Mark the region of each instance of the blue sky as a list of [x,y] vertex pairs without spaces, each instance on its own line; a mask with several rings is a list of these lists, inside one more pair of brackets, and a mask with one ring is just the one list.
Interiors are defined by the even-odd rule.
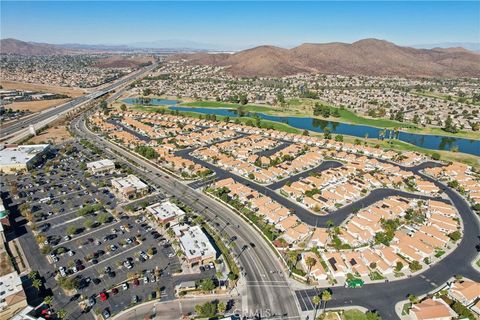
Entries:
[[271,44],[283,46],[292,46],[307,42],[351,42],[364,38],[380,38],[404,45],[449,42],[480,42],[480,2],[359,2],[214,2],[113,2],[49,2],[1,1],[1,38],[11,37],[27,41],[54,43],[121,44],[173,39],[211,44],[226,48],[245,47],[262,44]]

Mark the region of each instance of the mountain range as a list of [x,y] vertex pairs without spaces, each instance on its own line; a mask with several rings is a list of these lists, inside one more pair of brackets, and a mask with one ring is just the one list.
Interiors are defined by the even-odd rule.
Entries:
[[27,42],[14,39],[1,39],[0,44],[0,53],[5,54],[42,55],[58,55],[91,52],[151,52],[174,53],[169,59],[182,59],[191,64],[222,66],[232,75],[249,77],[256,76],[284,76],[302,73],[311,73],[353,75],[433,77],[480,77],[480,54],[461,47],[424,49],[400,46],[387,41],[375,39],[365,39],[350,44],[338,42],[319,44],[307,43],[289,49],[273,46],[261,46],[233,53],[209,53],[204,50],[185,48],[163,48],[149,49],[143,46],[192,45],[192,42],[184,42],[172,40],[126,45],[96,45],[70,44],[56,45],[43,43]]
[[175,55],[170,59],[184,59],[189,64],[223,66],[232,75],[249,77],[256,76],[285,76],[303,73],[311,73],[353,75],[393,76],[430,77],[480,77],[480,54],[461,48],[445,48],[421,49],[399,46],[387,41],[375,39],[364,39],[351,44],[338,42],[321,44],[308,43],[289,49],[272,46],[261,46],[231,54],[214,54],[200,53]]

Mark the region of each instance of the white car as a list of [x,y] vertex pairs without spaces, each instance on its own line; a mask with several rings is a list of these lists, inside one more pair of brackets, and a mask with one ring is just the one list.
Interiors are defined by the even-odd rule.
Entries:
[[127,260],[125,261],[124,261],[123,265],[124,263],[124,265],[127,269],[131,269],[133,267],[131,263]]
[[78,267],[73,267],[72,270],[73,273],[76,273],[78,271],[77,268]]
[[127,283],[123,283],[122,286],[122,288],[124,291],[128,289],[128,284]]
[[112,252],[117,250],[117,247],[116,246],[112,244],[111,246],[110,244],[110,249]]
[[149,280],[147,276],[146,275],[143,279],[144,284],[148,284],[149,282]]
[[68,256],[72,257],[75,253],[74,251],[70,250],[68,252]]
[[66,271],[64,267],[63,266],[59,268],[59,271],[62,277],[65,277],[66,275]]

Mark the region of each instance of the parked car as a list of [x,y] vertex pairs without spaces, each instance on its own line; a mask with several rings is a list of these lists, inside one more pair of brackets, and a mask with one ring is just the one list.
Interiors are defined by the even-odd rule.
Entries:
[[102,292],[98,295],[100,296],[100,300],[102,301],[106,301],[108,298],[108,296],[106,292]]

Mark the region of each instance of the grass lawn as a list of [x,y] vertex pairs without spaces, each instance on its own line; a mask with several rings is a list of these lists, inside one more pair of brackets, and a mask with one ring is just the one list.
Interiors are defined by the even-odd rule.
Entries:
[[435,257],[438,258],[445,254],[445,251],[441,250],[439,250],[435,253]]
[[368,118],[362,117],[349,110],[345,109],[339,109],[340,117],[336,118],[330,117],[329,119],[335,122],[337,118],[341,122],[346,122],[354,124],[364,125],[383,128],[415,128],[417,127],[413,124],[386,119],[380,119]]
[[[384,149],[391,149],[399,151],[415,151],[430,156],[434,153],[439,153],[441,156],[441,160],[462,162],[474,167],[480,167],[480,158],[473,155],[448,151],[441,151],[426,149],[398,140],[388,140],[370,139],[367,140],[367,145],[372,146],[378,145]],[[261,119],[261,127],[266,128],[272,128],[279,131],[290,133],[301,134],[303,130],[293,127],[283,123]],[[168,110],[168,108],[163,106],[134,106],[130,109],[147,112],[159,112],[160,109]],[[180,114],[198,118],[200,115],[204,117],[205,115],[196,112],[186,111],[181,111]],[[231,118],[231,121],[238,120],[244,124],[251,120],[255,124],[255,119],[247,117],[243,117],[241,118]],[[352,143],[359,138],[363,143],[365,139],[344,135],[344,142]],[[317,136],[323,136],[323,134],[310,132],[310,135]],[[224,116],[216,116],[216,119],[221,120],[225,118]]]
[[[450,96],[444,94],[426,91],[411,91],[410,93],[414,95],[428,97],[444,100],[446,101],[457,102],[461,97],[454,95],[450,95],[451,99],[447,98]],[[474,102],[470,99],[468,99],[464,102],[470,104],[479,105],[480,103],[476,102]]]
[[244,105],[239,104],[222,102],[212,101],[200,101],[196,102],[188,102],[179,104],[182,106],[192,107],[213,108],[236,109],[243,107],[245,111],[250,112],[257,112],[268,113],[275,109],[271,108],[273,107],[254,105],[250,104]]
[[366,320],[368,319],[366,315],[366,314],[359,310],[353,309],[349,310],[346,310],[343,314],[343,318],[346,320]]
[[409,312],[411,308],[412,304],[410,303],[405,303],[403,306],[402,311],[402,315],[409,315]]
[[379,272],[375,271],[369,274],[369,278],[374,281],[378,280],[382,280],[385,279]]
[[480,269],[480,258],[479,260],[477,260],[476,264]]

